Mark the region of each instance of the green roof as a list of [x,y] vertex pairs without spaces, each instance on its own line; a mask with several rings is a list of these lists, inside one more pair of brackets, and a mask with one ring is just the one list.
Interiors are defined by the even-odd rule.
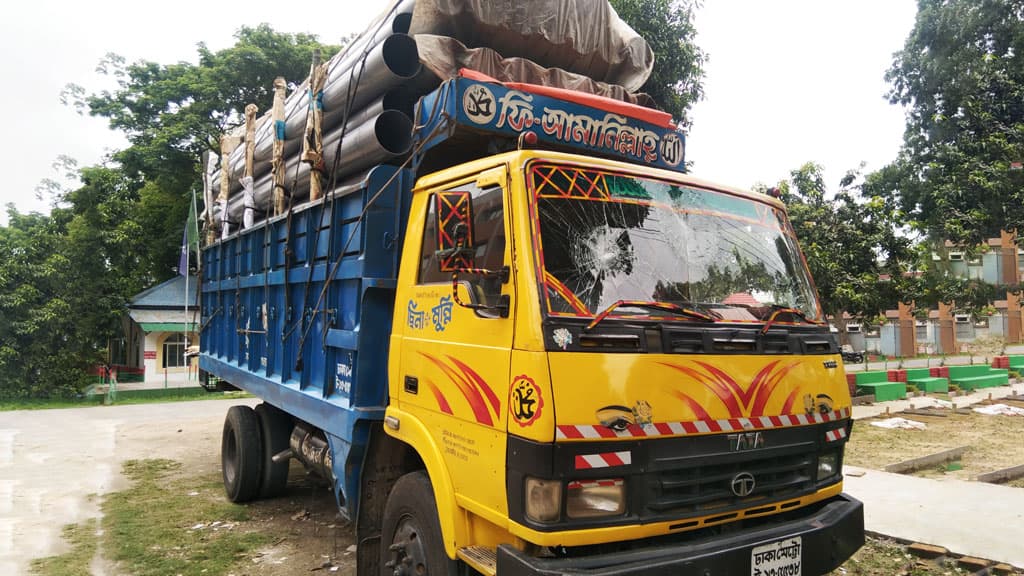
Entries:
[[[184,309],[186,301],[185,287],[186,281],[185,277],[178,275],[156,286],[150,288],[132,297],[129,304],[129,308],[144,309]],[[190,276],[188,280],[189,304],[190,309],[197,308],[197,283],[197,277]]]
[[[139,323],[143,331],[148,333],[157,332],[181,332],[186,331],[186,323],[182,322],[166,322],[162,323]],[[194,332],[198,329],[198,323],[188,323],[187,331]]]

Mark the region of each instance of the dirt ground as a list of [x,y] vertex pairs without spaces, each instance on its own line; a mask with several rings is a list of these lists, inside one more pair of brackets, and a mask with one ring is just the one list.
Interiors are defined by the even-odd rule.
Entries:
[[[257,404],[256,400],[209,400],[191,402],[0,412],[0,575],[27,575],[30,560],[65,552],[69,546],[61,538],[61,527],[99,517],[100,497],[128,486],[121,472],[121,464],[128,459],[165,458],[181,462],[180,474],[192,478],[220,476],[220,441],[224,414],[233,403]],[[353,536],[349,526],[338,518],[336,504],[330,492],[296,465],[285,497],[255,503],[250,506],[252,528],[278,535],[272,545],[251,556],[245,570],[235,575],[293,576],[315,574],[354,574]],[[99,560],[90,566],[94,576],[120,576],[117,568]]]
[[[213,400],[200,402],[0,413],[0,574],[26,574],[29,559],[61,553],[66,547],[59,534],[62,526],[98,517],[98,496],[124,488],[127,482],[120,474],[121,463],[128,459],[169,458],[183,463],[177,473],[188,478],[214,478],[220,475],[219,445],[223,416],[234,401]],[[293,463],[288,490],[284,497],[249,504],[250,519],[241,528],[273,535],[270,545],[246,555],[234,576],[292,576],[316,574],[354,575],[355,550],[352,529],[339,515],[331,493],[318,479],[308,476],[299,464]],[[902,416],[927,424],[926,431],[887,430],[868,425],[871,420],[858,421],[847,450],[847,464],[880,470],[888,464],[959,446],[973,446],[961,460],[962,470],[926,470],[922,473],[969,480],[978,474],[1024,463],[1024,417],[987,416],[971,413],[943,417]],[[98,560],[91,567],[95,576],[122,576],[116,567]],[[853,562],[846,569],[853,574],[872,574],[872,570],[853,570]],[[890,553],[903,562],[898,548]]]
[[[881,470],[887,465],[963,446],[970,447],[957,464],[923,470],[918,474],[933,477],[946,477],[961,480],[973,480],[980,474],[1024,464],[1024,416],[987,416],[972,411],[965,414],[943,410],[935,412],[946,416],[927,416],[892,413],[890,417],[899,417],[926,424],[926,430],[894,430],[873,426],[870,422],[886,419],[882,417],[856,421],[845,455],[845,464]],[[1024,407],[1024,403],[1005,401],[998,402]],[[1024,486],[1019,479],[1009,485]]]
[[[319,574],[355,575],[355,543],[352,528],[338,513],[335,501],[327,485],[316,477],[307,474],[301,465],[293,460],[287,493],[279,498],[258,501],[248,504],[251,519],[239,528],[256,530],[275,536],[272,544],[250,555],[245,572],[235,576],[293,576]],[[188,465],[182,467],[181,474],[190,475]]]

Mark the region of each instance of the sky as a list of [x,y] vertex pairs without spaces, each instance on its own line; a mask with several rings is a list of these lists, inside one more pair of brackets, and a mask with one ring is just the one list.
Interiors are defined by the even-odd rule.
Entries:
[[[862,0],[854,3],[831,0],[705,0],[695,19],[698,45],[709,55],[704,82],[705,99],[693,107],[686,151],[696,177],[741,187],[776,183],[808,160],[823,165],[828,186],[834,189],[845,172],[865,161],[867,172],[880,168],[895,157],[901,142],[904,120],[903,110],[887,103],[884,73],[912,27],[916,8],[914,0]],[[13,202],[20,212],[48,210],[49,199],[35,197],[41,180],[58,176],[52,165],[59,156],[70,156],[81,166],[96,164],[126,141],[108,128],[104,119],[81,116],[59,100],[66,84],[77,83],[90,92],[114,87],[110,80],[94,70],[104,55],[113,51],[131,62],[143,59],[165,64],[196,60],[196,44],[204,41],[212,50],[229,47],[239,26],[269,22],[277,31],[316,33],[322,41],[337,43],[342,36],[361,30],[390,3],[386,0],[324,2],[317,5],[323,11],[311,19],[298,10],[281,10],[281,4],[258,0],[241,3],[180,0],[170,4],[117,0],[38,0],[11,4],[0,22],[0,53],[5,55],[0,71],[7,82],[0,99],[5,128],[0,153],[7,166],[6,182],[0,189],[0,207]],[[0,224],[6,223],[6,210],[0,210]]]

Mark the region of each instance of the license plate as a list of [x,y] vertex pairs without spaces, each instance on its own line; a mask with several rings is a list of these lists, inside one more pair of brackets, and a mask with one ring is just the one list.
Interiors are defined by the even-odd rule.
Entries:
[[752,548],[751,557],[751,576],[801,576],[802,541],[800,537],[795,537]]

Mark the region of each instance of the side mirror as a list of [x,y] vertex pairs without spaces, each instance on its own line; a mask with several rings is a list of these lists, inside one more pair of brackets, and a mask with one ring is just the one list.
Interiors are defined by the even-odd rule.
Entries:
[[510,311],[510,297],[507,295],[500,295],[498,304],[494,305],[482,304],[474,304],[463,301],[459,295],[459,273],[474,274],[487,277],[497,277],[503,285],[508,281],[510,274],[510,270],[507,265],[498,270],[494,270],[475,268],[457,268],[452,271],[452,289],[453,299],[455,303],[462,307],[475,310],[496,311],[501,318],[505,318],[509,317]]

